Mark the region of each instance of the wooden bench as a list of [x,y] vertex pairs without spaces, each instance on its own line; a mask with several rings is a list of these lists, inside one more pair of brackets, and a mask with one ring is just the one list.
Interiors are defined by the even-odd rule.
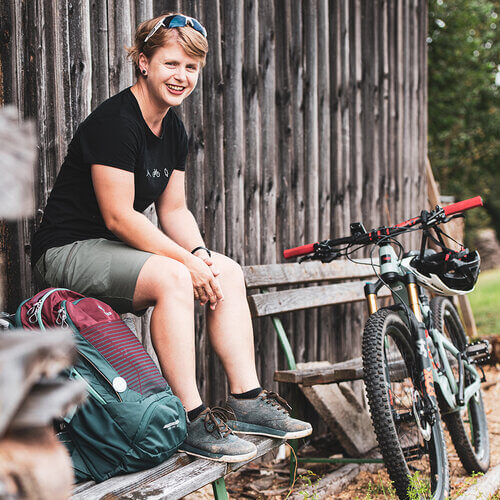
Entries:
[[[326,306],[351,303],[365,300],[364,283],[375,279],[373,268],[367,259],[359,259],[359,264],[344,259],[325,264],[317,261],[298,263],[251,266],[244,267],[246,284],[250,294],[248,300],[253,318],[270,317],[286,359],[287,369],[275,371],[274,381],[293,384],[301,390],[334,434],[344,449],[350,457],[362,457],[376,446],[376,440],[368,413],[364,405],[346,382],[362,379],[363,373],[361,357],[338,363],[332,363],[327,360],[313,361],[305,363],[296,363],[288,337],[278,315],[291,312]],[[379,297],[386,297],[390,295],[389,290],[384,287],[379,292]],[[280,289],[269,291],[273,286]],[[331,334],[342,335],[344,331]]]
[[[244,268],[246,284],[249,291],[248,301],[253,318],[270,317],[287,360],[288,369],[275,371],[274,380],[298,385],[336,435],[345,450],[353,457],[361,456],[375,446],[375,439],[367,413],[349,387],[340,383],[363,378],[360,358],[332,364],[327,361],[318,361],[297,364],[283,326],[277,315],[284,313],[318,307],[355,302],[364,300],[364,280],[373,278],[372,266],[357,264],[347,261],[336,261],[329,264],[317,262],[248,266]],[[171,459],[152,469],[113,478],[99,484],[89,482],[75,486],[73,500],[84,500],[106,498],[139,498],[156,499],[165,498],[176,500],[212,482],[215,498],[220,499],[227,498],[224,480],[225,475],[247,463],[229,464],[194,458],[182,453],[176,453]],[[247,436],[258,448],[257,458],[282,444],[281,440],[252,436]],[[268,288],[285,286],[289,289],[269,292]],[[354,434],[344,432],[348,426],[352,431],[353,426],[360,431]],[[304,288],[297,288],[303,285],[311,285]]]
[[[208,484],[212,483],[215,498],[219,500],[228,498],[225,486],[224,476],[249,462],[231,464],[192,457],[179,452],[165,462],[151,469],[139,472],[112,478],[98,484],[92,482],[82,483],[75,487],[72,499],[79,500],[110,499],[114,498],[127,499],[162,499],[175,500],[199,489]],[[284,442],[281,440],[255,436],[250,436],[246,438],[257,446],[257,455],[253,460],[278,447]]]

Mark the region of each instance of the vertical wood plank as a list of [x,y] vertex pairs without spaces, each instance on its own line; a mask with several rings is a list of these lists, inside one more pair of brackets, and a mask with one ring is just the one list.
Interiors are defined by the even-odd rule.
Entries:
[[403,28],[403,0],[397,0],[395,11],[395,32],[396,42],[394,48],[395,52],[395,83],[396,87],[395,91],[396,105],[396,123],[395,132],[396,144],[395,148],[396,160],[395,172],[397,189],[396,194],[396,216],[399,221],[404,220],[405,216],[404,211],[404,173],[403,169],[404,161],[403,155],[404,143],[404,99],[405,85],[403,69],[404,69],[404,51]]
[[[223,110],[223,96],[224,84],[222,50],[222,28],[220,6],[219,1],[215,4],[207,0],[203,5],[203,19],[208,33],[209,49],[206,66],[203,71],[204,84],[203,89],[203,110],[205,127],[204,131],[205,155],[203,170],[205,179],[204,187],[205,209],[205,241],[209,247],[224,253],[226,236],[225,205],[224,155],[223,146],[224,129]],[[197,362],[198,380],[200,391],[206,401],[216,401],[212,398],[211,389],[216,382],[226,379],[221,364],[215,356],[209,344],[206,331],[200,331],[197,337]]]
[[[318,5],[318,121],[319,135],[318,139],[319,205],[319,240],[331,238],[331,164],[330,99],[330,24],[329,2],[325,0],[319,0]],[[330,311],[320,310],[318,317],[318,344],[314,359],[322,359],[329,353],[331,336],[333,328],[333,323]]]
[[[277,231],[276,235],[277,261],[283,260],[282,253],[283,249],[295,245],[294,236],[294,230],[293,195],[290,184],[292,175],[293,149],[292,136],[293,132],[292,111],[295,104],[292,100],[292,89],[294,82],[292,77],[291,47],[291,40],[295,35],[292,31],[292,5],[288,0],[276,0],[275,5],[276,59],[276,118],[277,140],[277,180],[276,221]],[[293,319],[288,314],[282,319],[286,330],[293,341]],[[285,357],[278,349],[278,367],[285,367]],[[268,333],[275,335],[273,331]]]
[[[303,48],[303,23],[301,2],[291,2],[291,33],[293,33],[290,44],[291,76],[293,82],[291,96],[291,100],[293,104],[292,113],[292,133],[293,155],[290,184],[293,195],[291,202],[294,226],[291,236],[295,245],[306,244],[304,230],[305,226],[304,175],[304,118],[303,114],[304,100],[304,88],[303,75],[304,71]],[[305,313],[301,312],[293,315],[293,347],[296,361],[305,361]]]
[[153,17],[153,0],[135,0],[135,22],[133,28],[134,29],[141,23]]
[[381,201],[384,215],[382,219],[383,224],[391,224],[388,199],[390,191],[390,156],[389,152],[390,148],[390,88],[389,76],[390,68],[389,38],[388,21],[388,4],[387,0],[380,0],[379,6],[380,18],[380,25],[381,29],[377,32],[379,51],[378,56],[380,60],[378,79],[381,89],[379,103],[381,117],[380,122],[380,138],[379,142],[380,156],[380,178],[379,187],[382,194]]
[[262,167],[260,149],[261,151],[261,117],[259,95],[259,81],[260,77],[259,70],[259,6],[257,0],[250,0],[245,3],[244,21],[245,29],[243,81],[245,124],[245,174],[244,178],[245,200],[245,254],[248,262],[262,262],[261,255],[261,217]]
[[[304,178],[306,204],[305,205],[305,237],[307,242],[319,241],[319,156],[318,143],[319,137],[318,124],[318,35],[317,31],[318,17],[318,5],[316,0],[312,0],[307,4],[303,4],[304,48],[304,168],[303,174]],[[318,310],[306,311],[306,328],[309,333],[306,340],[306,360],[315,360],[318,350]]]
[[112,96],[133,83],[133,72],[132,65],[127,58],[124,46],[130,46],[132,41],[131,10],[129,1],[107,0],[108,35],[109,77],[109,92]]
[[[352,177],[352,138],[351,111],[353,104],[353,100],[351,84],[350,61],[351,48],[350,43],[351,21],[350,23],[351,6],[349,1],[339,2],[340,57],[340,90],[341,138],[338,147],[342,148],[341,158],[343,171],[342,180],[342,199],[341,208],[342,218],[340,232],[343,236],[348,234],[349,225],[352,221],[350,197]],[[349,306],[340,306],[338,310],[339,322],[336,339],[335,355],[337,359],[344,359],[348,344],[347,337],[350,333],[350,320],[348,316],[350,312]]]
[[211,248],[224,253],[226,235],[225,212],[224,154],[223,149],[224,132],[223,107],[223,99],[224,81],[222,55],[222,35],[220,6],[218,2],[214,5],[208,1],[204,3],[204,13],[203,17],[208,34],[209,52],[204,70],[203,102],[204,122],[206,126],[204,131],[205,151],[204,175],[205,179],[205,224],[206,242]]
[[[277,159],[276,134],[276,68],[275,45],[275,11],[273,2],[258,1],[258,15],[260,20],[266,19],[266,23],[259,28],[259,65],[260,69],[259,88],[259,99],[262,111],[260,118],[261,127],[260,150],[260,162],[262,175],[261,182],[261,220],[266,222],[262,224],[261,245],[261,261],[267,263],[276,263],[277,253],[276,241],[277,231],[276,221],[277,211],[276,203],[277,191],[277,172],[276,163]],[[262,384],[267,387],[272,387],[274,383],[273,379],[274,369],[277,365],[277,338],[273,333],[268,321],[266,327],[259,332],[258,351],[260,355],[259,370]]]
[[244,239],[244,192],[243,188],[244,170],[243,153],[244,155],[242,77],[243,45],[243,35],[244,31],[243,20],[243,4],[242,0],[237,0],[230,3],[223,3],[224,23],[232,28],[225,31],[224,36],[224,76],[225,80],[224,91],[224,120],[225,124],[224,145],[224,151],[226,199],[225,219],[228,230],[226,234],[226,254],[242,264],[244,263],[243,245]]
[[[206,225],[205,216],[206,210],[205,195],[205,145],[204,132],[205,128],[203,108],[204,82],[204,76],[202,72],[195,90],[186,101],[184,108],[184,117],[188,117],[189,153],[186,175],[186,184],[188,206],[192,212],[199,226],[203,237],[205,238],[205,229]],[[195,323],[196,339],[201,342],[201,346],[206,346],[207,340],[205,308],[197,306],[195,312]],[[197,355],[197,373],[202,377],[203,387],[199,387],[202,393],[206,388],[205,378],[210,382],[203,355]],[[203,21],[200,3],[191,5],[191,9],[187,11],[187,5],[182,10],[186,13]],[[220,400],[225,396],[224,384],[216,384],[223,390],[217,396]]]
[[109,50],[108,37],[109,33],[108,26],[107,0],[91,0],[90,5],[90,29],[92,53],[92,93],[91,108],[93,109],[110,96],[109,83],[109,63],[108,56]]

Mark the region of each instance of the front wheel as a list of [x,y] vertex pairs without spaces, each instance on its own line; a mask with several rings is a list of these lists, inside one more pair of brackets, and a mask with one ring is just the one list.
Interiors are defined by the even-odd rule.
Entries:
[[[486,417],[481,390],[480,390],[469,400],[466,408],[462,411],[444,414],[443,418],[446,424],[456,451],[464,467],[468,473],[479,472],[486,472],[489,467],[490,457],[489,438]],[[441,334],[447,337],[459,351],[464,351],[467,344],[467,338],[457,310],[448,298],[440,296],[431,299],[431,308],[434,324]],[[458,370],[455,358],[449,354],[448,359],[458,383]],[[471,381],[470,374],[466,369],[465,374],[465,388]]]
[[[364,378],[372,421],[384,462],[399,498],[406,499],[421,494],[426,498],[445,499],[449,493],[449,475],[447,454],[439,412],[436,407],[435,414],[431,415],[421,383],[415,349],[409,329],[397,313],[390,309],[380,309],[368,319],[364,330],[362,347]],[[417,492],[415,486],[416,482],[420,485]]]

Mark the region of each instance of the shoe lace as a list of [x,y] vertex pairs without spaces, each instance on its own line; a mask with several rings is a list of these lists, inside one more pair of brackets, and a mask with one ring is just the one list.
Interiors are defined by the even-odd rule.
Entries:
[[271,391],[263,390],[264,394],[263,396],[266,402],[283,410],[287,414],[292,411],[292,409],[285,399],[275,392]]
[[204,426],[207,432],[212,433],[217,431],[222,438],[223,438],[233,433],[230,427],[225,423],[228,419],[225,408],[215,407],[209,409],[204,418]]

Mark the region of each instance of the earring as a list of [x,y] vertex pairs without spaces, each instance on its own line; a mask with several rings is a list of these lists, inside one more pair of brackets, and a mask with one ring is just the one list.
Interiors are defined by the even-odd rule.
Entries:
[[146,69],[142,69],[142,74],[145,75],[146,75]]

